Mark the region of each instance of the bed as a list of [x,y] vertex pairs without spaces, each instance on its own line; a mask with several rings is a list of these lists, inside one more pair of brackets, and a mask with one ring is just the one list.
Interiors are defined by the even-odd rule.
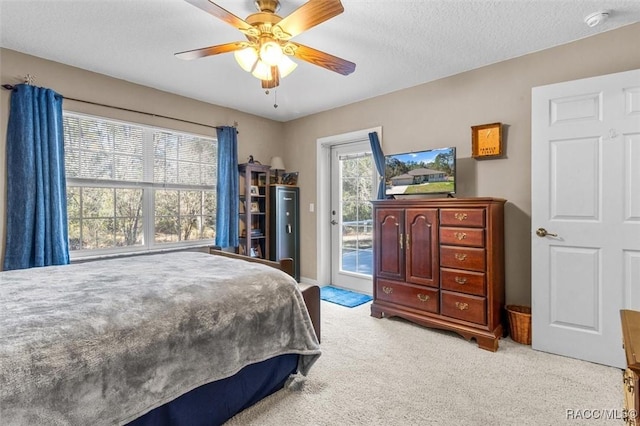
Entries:
[[198,252],[177,252],[14,271],[0,272],[0,419],[3,424],[113,425],[221,424],[236,413],[283,386],[292,373],[306,374],[320,355],[319,343],[296,281],[284,272],[261,264]]

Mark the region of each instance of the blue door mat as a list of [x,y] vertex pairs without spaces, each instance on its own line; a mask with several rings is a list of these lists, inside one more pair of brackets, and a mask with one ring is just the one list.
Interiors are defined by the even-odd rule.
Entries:
[[320,288],[320,298],[326,301],[350,308],[358,306],[368,302],[372,300],[372,297],[368,295],[359,293],[330,286],[325,286]]

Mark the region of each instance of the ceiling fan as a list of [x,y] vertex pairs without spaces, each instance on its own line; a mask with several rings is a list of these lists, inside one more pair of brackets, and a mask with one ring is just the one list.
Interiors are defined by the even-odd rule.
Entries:
[[176,53],[179,58],[189,60],[225,53],[234,52],[236,60],[243,69],[262,81],[262,88],[267,89],[278,87],[280,79],[292,72],[298,65],[288,57],[292,56],[343,75],[350,75],[355,69],[355,64],[349,61],[292,41],[290,39],[303,32],[342,13],[344,9],[340,0],[310,0],[284,18],[276,14],[280,4],[279,0],[254,0],[259,12],[250,15],[244,20],[231,13],[210,0],[185,0],[189,3],[237,28],[245,35],[248,41],[239,41]]

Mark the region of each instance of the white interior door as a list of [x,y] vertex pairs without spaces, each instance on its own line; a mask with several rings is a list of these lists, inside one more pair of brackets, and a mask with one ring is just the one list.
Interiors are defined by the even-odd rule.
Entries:
[[373,263],[372,240],[372,209],[371,200],[375,198],[377,177],[369,141],[365,141],[336,145],[331,148],[331,278],[333,285],[372,295],[372,275]]
[[640,70],[621,73],[534,88],[532,95],[532,345],[535,349],[617,367],[625,366],[619,311],[624,308],[640,310]]

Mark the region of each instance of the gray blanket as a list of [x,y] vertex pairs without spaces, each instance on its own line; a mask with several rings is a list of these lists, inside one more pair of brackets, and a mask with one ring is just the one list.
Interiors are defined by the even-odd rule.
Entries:
[[283,272],[262,265],[202,253],[180,252],[7,272],[0,272],[0,425],[104,425],[123,424],[203,384],[233,375],[246,365],[287,353],[301,354],[298,371],[305,375],[320,354],[318,342],[296,282]]

